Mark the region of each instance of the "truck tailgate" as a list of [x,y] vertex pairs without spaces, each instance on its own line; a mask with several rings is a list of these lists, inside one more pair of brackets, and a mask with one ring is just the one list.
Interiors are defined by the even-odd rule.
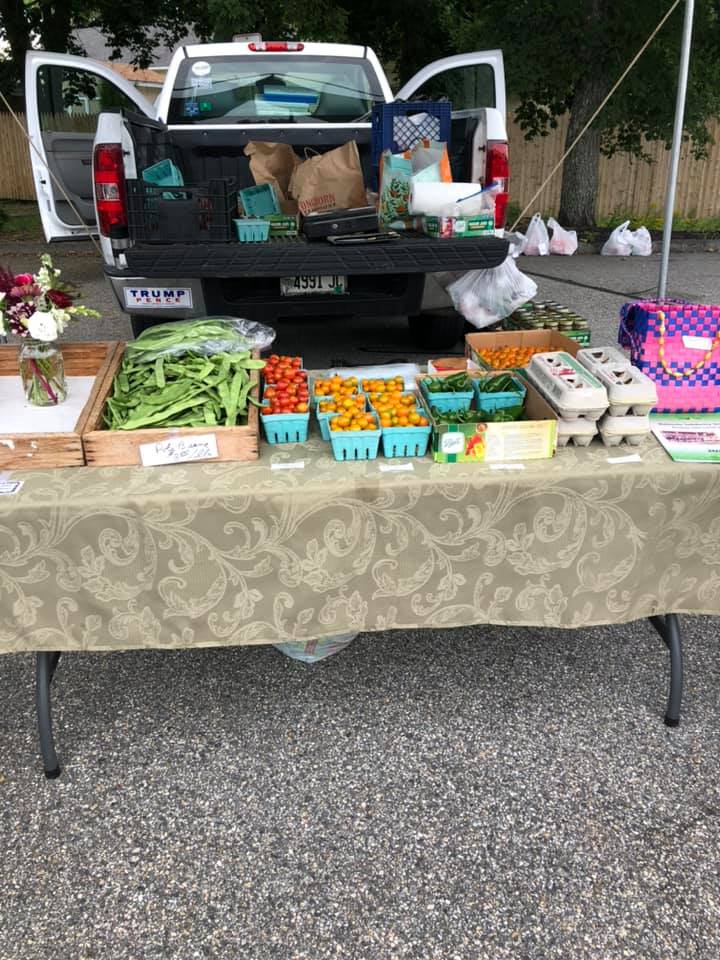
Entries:
[[[338,246],[319,241],[309,242],[302,238],[280,238],[261,243],[137,244],[126,251],[128,269],[135,276],[148,278],[177,276],[199,278],[222,277],[266,277],[332,275],[401,274],[448,272],[462,272],[499,266],[506,259],[508,242],[492,236],[454,240],[439,240],[408,232],[396,240],[383,243]],[[110,268],[106,272],[112,274],[116,272]],[[119,275],[128,271],[116,271]]]

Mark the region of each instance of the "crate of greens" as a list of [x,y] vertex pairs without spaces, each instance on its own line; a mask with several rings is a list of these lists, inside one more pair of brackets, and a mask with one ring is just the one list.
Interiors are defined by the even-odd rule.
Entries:
[[246,337],[232,320],[202,319],[154,326],[116,355],[91,414],[82,440],[88,465],[155,465],[196,460],[252,460],[258,457],[258,373],[263,366],[252,338]]
[[508,371],[495,375],[491,374],[473,379],[477,409],[482,413],[488,415],[487,420],[502,421],[518,420],[522,413],[526,392],[526,387],[518,377]]
[[443,412],[469,410],[474,394],[472,381],[466,372],[462,371],[448,375],[423,376],[419,378],[419,385],[421,393],[429,405]]

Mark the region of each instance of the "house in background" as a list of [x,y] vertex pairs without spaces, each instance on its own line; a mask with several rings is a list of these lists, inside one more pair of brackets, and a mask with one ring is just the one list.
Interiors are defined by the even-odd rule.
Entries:
[[[168,64],[176,47],[166,47],[161,45],[154,48],[152,54],[152,66],[148,69],[141,69],[131,64],[132,53],[126,49],[121,49],[120,59],[110,60],[113,48],[106,43],[106,38],[98,28],[83,28],[73,31],[73,39],[84,51],[87,57],[102,62],[138,88],[152,104],[160,92]],[[188,43],[197,43],[200,39],[190,30],[176,46]]]
[[159,94],[164,80],[165,70],[161,72],[153,69],[143,69],[117,61],[103,61],[104,65],[110,68],[124,79],[134,85],[152,105]]

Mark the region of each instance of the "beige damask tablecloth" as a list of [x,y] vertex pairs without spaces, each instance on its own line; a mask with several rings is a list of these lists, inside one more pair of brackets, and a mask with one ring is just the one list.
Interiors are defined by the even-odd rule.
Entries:
[[[551,461],[527,462],[522,470],[494,470],[487,466],[414,461],[413,472],[380,472],[384,460],[338,465],[318,438],[306,446],[264,447],[258,463],[180,465],[154,468],[72,469],[12,474],[25,482],[19,494],[0,497],[0,651],[116,649],[264,643],[403,627],[443,627],[479,623],[571,627],[627,621],[664,612],[720,613],[720,466],[674,464],[652,439],[640,449],[641,463],[610,464],[607,457],[631,453],[632,449],[566,448]],[[302,461],[305,469],[273,470],[273,464]]]

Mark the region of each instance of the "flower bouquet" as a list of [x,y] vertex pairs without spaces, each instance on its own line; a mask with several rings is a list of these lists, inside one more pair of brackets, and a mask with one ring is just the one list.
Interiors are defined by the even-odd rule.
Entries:
[[100,317],[98,312],[75,303],[77,292],[69,285],[59,280],[61,271],[54,267],[50,256],[45,254],[41,256],[41,267],[37,274],[15,274],[0,267],[0,334],[14,334],[23,339],[20,354],[20,373],[26,398],[31,403],[42,406],[55,405],[66,399],[67,391],[62,355],[56,341],[69,322],[80,317]]

